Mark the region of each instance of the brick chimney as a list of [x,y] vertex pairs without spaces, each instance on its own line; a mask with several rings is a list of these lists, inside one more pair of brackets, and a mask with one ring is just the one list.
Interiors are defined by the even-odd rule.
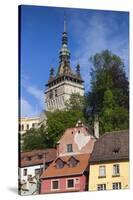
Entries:
[[94,118],[94,136],[97,138],[99,138],[99,124],[98,115],[96,114]]

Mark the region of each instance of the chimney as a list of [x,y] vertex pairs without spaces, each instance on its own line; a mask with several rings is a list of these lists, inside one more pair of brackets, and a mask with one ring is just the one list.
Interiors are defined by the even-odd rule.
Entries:
[[78,120],[77,125],[76,123],[76,127],[82,127],[83,125],[82,121]]
[[98,116],[99,115],[95,114],[94,121],[94,135],[98,140],[99,136],[99,123]]

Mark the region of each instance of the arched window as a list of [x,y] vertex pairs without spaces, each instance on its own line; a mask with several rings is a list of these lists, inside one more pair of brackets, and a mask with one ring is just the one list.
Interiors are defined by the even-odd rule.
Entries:
[[27,124],[27,130],[29,130],[29,124]]
[[24,124],[22,124],[21,129],[23,132],[24,130]]

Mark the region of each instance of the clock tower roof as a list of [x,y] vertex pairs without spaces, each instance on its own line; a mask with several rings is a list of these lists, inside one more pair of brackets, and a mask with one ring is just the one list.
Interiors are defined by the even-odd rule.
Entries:
[[70,81],[82,84],[84,82],[81,76],[80,72],[80,68],[79,64],[77,65],[75,73],[71,68],[70,63],[70,51],[68,47],[68,42],[67,27],[66,16],[64,16],[64,29],[62,35],[62,44],[61,48],[59,52],[59,64],[58,69],[56,74],[53,73],[54,69],[52,68],[50,72],[50,76],[47,84],[45,85],[47,86],[55,84],[59,81],[59,82],[63,80],[72,80]]

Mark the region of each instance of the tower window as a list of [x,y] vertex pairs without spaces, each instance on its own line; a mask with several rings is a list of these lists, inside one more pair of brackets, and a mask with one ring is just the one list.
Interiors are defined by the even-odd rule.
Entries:
[[55,97],[57,97],[57,88],[55,91]]

